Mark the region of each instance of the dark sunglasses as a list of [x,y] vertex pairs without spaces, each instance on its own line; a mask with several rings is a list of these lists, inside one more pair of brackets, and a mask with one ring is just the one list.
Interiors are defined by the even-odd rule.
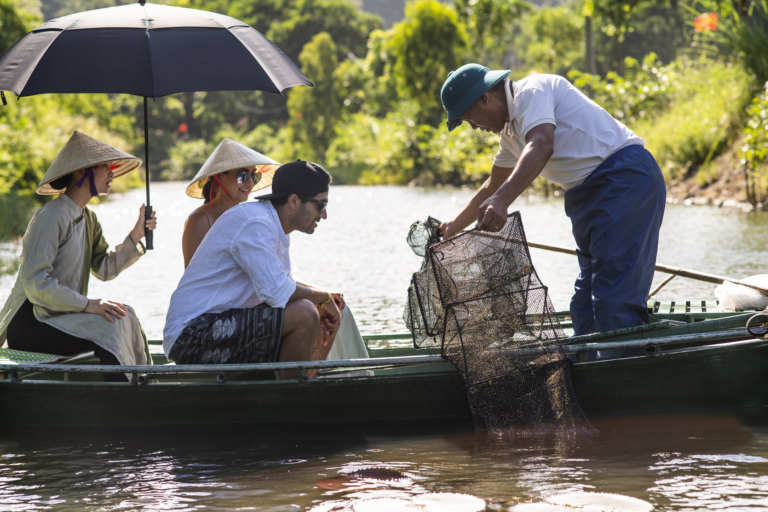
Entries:
[[328,200],[317,200],[313,198],[301,198],[300,196],[301,201],[304,202],[311,202],[317,204],[318,208],[318,213],[322,213],[326,208],[328,204]]
[[248,180],[249,175],[254,183],[254,185],[258,184],[262,177],[261,173],[255,170],[253,171],[242,170],[237,173],[236,177],[236,181],[238,185],[245,184]]

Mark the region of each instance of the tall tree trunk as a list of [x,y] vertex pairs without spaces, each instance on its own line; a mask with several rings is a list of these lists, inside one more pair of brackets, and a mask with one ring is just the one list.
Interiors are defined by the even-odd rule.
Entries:
[[594,75],[597,74],[596,69],[595,51],[593,37],[592,16],[585,16],[585,61],[587,72]]

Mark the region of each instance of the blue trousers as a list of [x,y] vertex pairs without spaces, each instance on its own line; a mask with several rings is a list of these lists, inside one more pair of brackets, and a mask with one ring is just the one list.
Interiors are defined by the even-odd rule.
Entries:
[[633,145],[619,150],[597,167],[583,183],[565,192],[565,212],[572,222],[580,270],[570,308],[575,336],[641,325],[648,322],[647,301],[653,277],[658,247],[658,239],[666,201],[666,190],[663,175],[653,156],[641,146]]

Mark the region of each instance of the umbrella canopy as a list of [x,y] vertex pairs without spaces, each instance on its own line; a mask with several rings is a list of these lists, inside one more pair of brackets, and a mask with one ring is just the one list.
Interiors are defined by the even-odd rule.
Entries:
[[299,85],[314,86],[291,60],[276,46],[254,28],[234,18],[210,12],[171,6],[140,3],[76,13],[52,20],[34,29],[8,49],[0,58],[0,91],[10,91],[21,97],[45,93],[123,93],[154,98],[179,92],[210,91],[258,90],[280,94],[287,88]]
[[[144,97],[145,172],[147,189],[146,213],[148,220],[152,214],[149,189],[149,152],[147,99],[183,92],[257,90],[281,94],[287,88],[299,85],[314,86],[291,60],[276,46],[252,27],[234,18],[206,11],[146,3],[140,3],[77,13],[52,20],[32,30],[0,56],[0,91],[11,91],[19,97],[47,93],[126,93]],[[152,249],[152,231],[145,233],[146,249]]]

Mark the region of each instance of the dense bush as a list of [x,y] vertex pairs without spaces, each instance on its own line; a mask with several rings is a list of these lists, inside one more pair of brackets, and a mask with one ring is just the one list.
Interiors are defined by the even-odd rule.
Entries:
[[415,123],[413,112],[419,107],[415,104],[403,104],[401,109],[382,118],[376,118],[361,112],[352,116],[338,128],[337,135],[329,151],[328,163],[334,173],[338,172],[348,180],[350,176],[360,176],[359,181],[364,184],[383,184],[388,183],[430,185],[438,183],[459,185],[467,183],[476,183],[485,179],[490,171],[493,156],[497,150],[498,139],[483,132],[473,131],[466,125],[449,134],[444,126],[436,128],[429,125]]
[[702,46],[705,51],[733,59],[744,69],[755,76],[755,84],[761,87],[768,79],[768,0],[753,0],[749,1],[739,0],[696,0],[694,4],[696,8],[689,8],[693,14],[700,14],[705,11],[720,13],[716,30],[701,31],[696,35],[694,44]]
[[750,78],[744,70],[732,65],[705,60],[678,67],[676,89],[670,96],[668,105],[662,113],[650,119],[643,119],[631,125],[632,129],[646,140],[646,146],[655,156],[667,178],[673,180],[689,175],[724,150],[739,134],[743,122],[744,108],[748,98],[744,93],[749,87]]
[[768,193],[768,81],[763,91],[753,101],[747,111],[748,119],[744,132],[744,143],[741,149],[742,158],[741,162],[744,167],[748,199],[754,206],[761,202],[765,204]]
[[[493,68],[511,69],[514,80],[536,71],[565,74],[600,105],[644,137],[670,177],[676,179],[706,163],[738,136],[751,92],[767,67],[766,0],[695,0],[693,10],[720,10],[721,29],[716,33],[699,33],[686,53],[690,64],[674,60],[681,44],[689,44],[681,24],[695,15],[665,0],[593,0],[541,8],[522,0],[457,0],[449,4],[432,0],[410,0],[403,19],[386,31],[379,17],[362,11],[350,0],[161,0],[166,3],[219,12],[239,18],[265,34],[298,63],[317,88],[291,88],[283,97],[254,91],[182,93],[150,102],[153,171],[166,179],[190,180],[223,137],[232,137],[282,162],[298,158],[316,159],[333,170],[338,182],[435,184],[477,184],[489,173],[498,140],[463,127],[448,134],[438,92],[448,72],[466,62],[479,61]],[[8,108],[0,111],[0,131],[15,131],[0,149],[0,185],[27,195],[72,126],[99,134],[139,153],[143,152],[141,99],[130,96],[66,95],[47,100],[24,99],[14,108],[43,110],[27,114]],[[39,21],[36,0],[0,0],[0,24],[6,41],[12,41]],[[125,0],[43,0],[43,12],[56,15],[130,2]],[[593,20],[599,76],[584,73],[584,15]],[[719,60],[696,61],[701,47],[717,50]],[[663,53],[663,62],[653,53],[639,60],[620,58],[628,53],[639,57],[657,46]]]
[[[0,197],[0,224],[0,241],[8,240],[16,237],[24,233],[33,213],[36,204],[28,198],[13,194],[2,194]],[[3,273],[2,263],[0,261],[0,273]]]
[[672,64],[665,67],[652,52],[644,58],[642,63],[632,58],[625,58],[625,72],[623,76],[615,72],[609,72],[604,79],[576,70],[569,71],[568,76],[575,86],[591,96],[593,100],[608,111],[612,116],[626,124],[630,125],[644,118],[652,118],[666,110],[678,85],[677,74],[678,65]]

